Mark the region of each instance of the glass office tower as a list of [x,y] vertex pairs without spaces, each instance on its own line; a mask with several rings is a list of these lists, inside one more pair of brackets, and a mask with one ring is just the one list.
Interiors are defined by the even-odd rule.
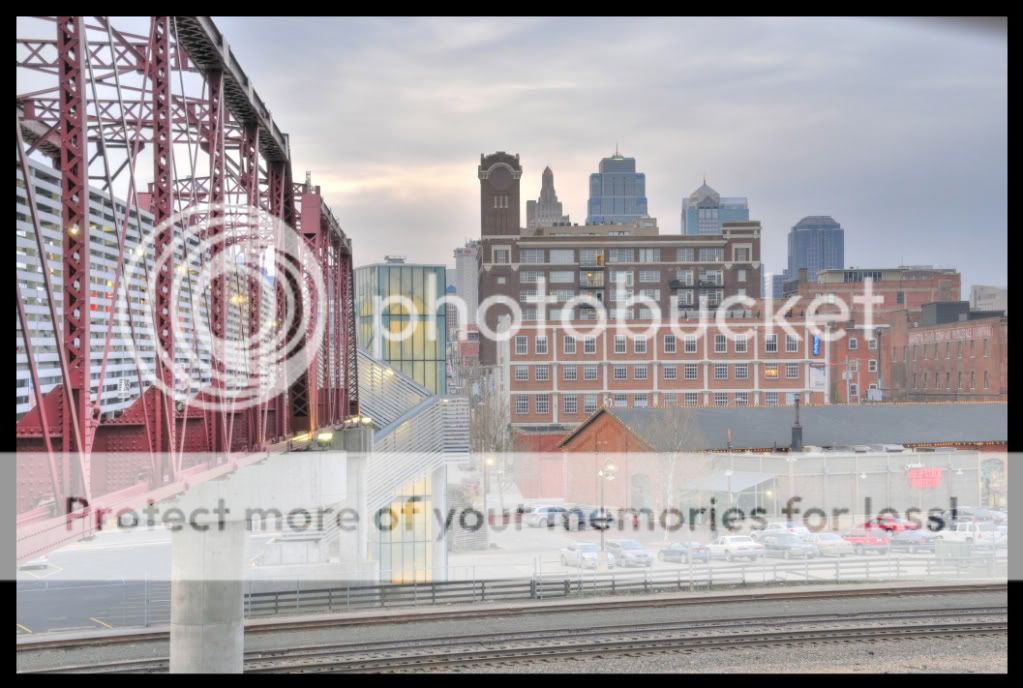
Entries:
[[599,164],[599,172],[590,175],[590,192],[586,224],[630,224],[638,220],[649,218],[645,193],[645,174],[636,172],[636,159],[623,157],[616,151],[614,156],[602,159]]
[[358,345],[368,351],[373,357],[386,362],[436,394],[446,394],[445,354],[447,341],[445,309],[439,305],[446,288],[446,268],[442,265],[405,264],[403,259],[388,257],[385,263],[360,267],[355,270],[355,303]]

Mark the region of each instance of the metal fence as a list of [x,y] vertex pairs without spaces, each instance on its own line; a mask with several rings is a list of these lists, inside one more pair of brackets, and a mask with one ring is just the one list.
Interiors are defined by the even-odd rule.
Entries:
[[[261,618],[279,615],[329,613],[356,610],[478,603],[560,599],[579,597],[636,594],[676,591],[706,591],[754,586],[901,581],[1006,580],[1006,561],[976,556],[967,558],[930,558],[925,560],[894,557],[840,559],[780,560],[776,563],[738,564],[681,564],[677,568],[634,571],[622,569],[605,572],[583,569],[511,579],[488,579],[400,584],[359,584],[302,589],[300,580],[291,589],[255,591],[250,584],[244,595],[244,613],[247,618]],[[166,625],[170,622],[171,590],[170,582],[130,582],[74,587],[76,599],[106,592],[109,609],[82,614],[119,627]],[[47,604],[56,608],[55,599],[47,600],[47,585],[18,591],[18,606]],[[39,630],[66,630],[69,626],[42,626]],[[53,586],[52,591],[68,586]]]

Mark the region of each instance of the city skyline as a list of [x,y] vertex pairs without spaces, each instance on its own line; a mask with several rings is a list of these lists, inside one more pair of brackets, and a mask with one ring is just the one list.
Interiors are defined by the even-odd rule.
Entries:
[[[1007,204],[975,204],[974,197],[1007,197],[1007,46],[1005,33],[953,22],[887,19],[667,19],[574,20],[580,39],[549,40],[564,31],[568,20],[218,18],[240,59],[260,74],[260,87],[290,140],[299,169],[309,169],[361,250],[357,264],[407,250],[409,231],[432,237],[410,260],[449,263],[451,250],[476,234],[479,223],[475,169],[478,154],[501,149],[521,156],[524,188],[535,194],[545,165],[554,169],[566,215],[585,217],[589,173],[617,147],[646,174],[649,211],[664,233],[676,234],[682,196],[699,186],[705,174],[710,185],[747,198],[764,228],[765,267],[778,273],[786,266],[787,232],[802,216],[822,214],[837,217],[847,229],[846,265],[930,264],[960,268],[964,283],[1006,284],[1006,264],[990,265],[988,244],[1000,245],[1007,237]],[[310,88],[324,71],[335,75],[337,91]],[[578,50],[580,41],[604,41],[600,54]],[[308,136],[306,132],[336,130],[332,139]],[[262,55],[254,46],[268,44],[282,47]],[[312,59],[323,67],[311,73],[302,66]],[[345,129],[360,129],[359,137],[342,136]],[[969,227],[970,242],[962,242],[962,227]],[[302,57],[287,46],[306,47]],[[484,50],[487,61],[469,59]]]

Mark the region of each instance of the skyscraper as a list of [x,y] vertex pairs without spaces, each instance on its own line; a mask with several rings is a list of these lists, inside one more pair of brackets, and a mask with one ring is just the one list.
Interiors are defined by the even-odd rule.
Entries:
[[543,172],[540,196],[537,201],[527,201],[527,228],[533,230],[539,227],[548,227],[552,226],[570,224],[570,217],[562,214],[562,203],[558,201],[554,186],[553,173],[548,165]]
[[707,185],[705,178],[703,184],[689,196],[683,199],[681,218],[681,234],[686,235],[698,235],[721,234],[722,223],[749,221],[749,213],[748,200],[744,197],[721,197],[719,193]]
[[800,269],[807,268],[807,281],[815,281],[819,270],[844,268],[844,232],[839,223],[829,216],[808,216],[799,221],[791,230],[788,237],[788,268],[786,272],[786,280],[798,280]]
[[590,175],[590,192],[586,224],[629,224],[637,220],[649,218],[645,193],[645,174],[636,172],[636,158],[624,158],[617,150],[612,157],[602,159],[599,164],[599,172]]

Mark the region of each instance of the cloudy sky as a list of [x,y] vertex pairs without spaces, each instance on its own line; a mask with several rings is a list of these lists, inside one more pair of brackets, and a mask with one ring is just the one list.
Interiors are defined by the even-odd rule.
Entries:
[[503,150],[522,156],[522,223],[527,199],[538,197],[542,168],[551,165],[559,198],[574,222],[585,220],[588,176],[618,146],[646,174],[649,208],[664,233],[679,233],[681,200],[706,178],[724,196],[748,196],[752,218],[762,221],[766,267],[779,270],[786,266],[787,232],[803,215],[830,214],[845,227],[847,265],[933,264],[960,268],[966,297],[970,283],[1006,283],[1007,215],[1007,42],[1004,27],[936,21],[881,19],[403,19],[229,18],[215,20],[281,128],[290,134],[297,181],[308,168],[354,241],[358,264],[380,261],[385,254],[403,254],[411,261],[453,264],[452,249],[479,234],[479,153]]

